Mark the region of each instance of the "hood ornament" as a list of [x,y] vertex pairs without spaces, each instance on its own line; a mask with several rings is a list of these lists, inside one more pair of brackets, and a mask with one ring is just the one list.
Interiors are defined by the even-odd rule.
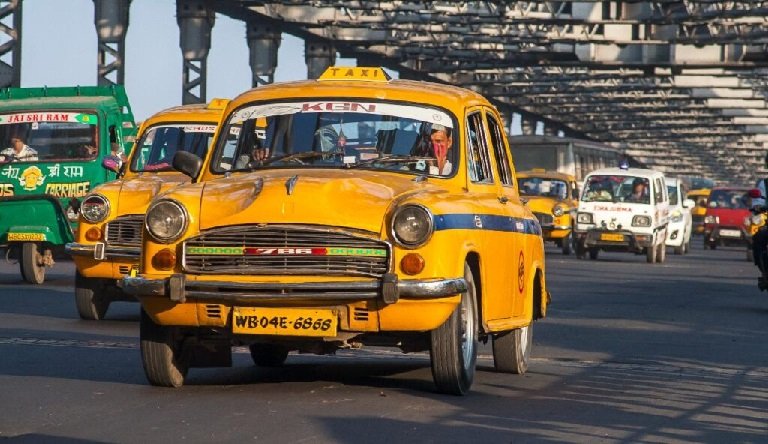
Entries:
[[285,184],[287,192],[288,195],[292,195],[294,189],[299,177],[298,175],[295,175],[286,180]]

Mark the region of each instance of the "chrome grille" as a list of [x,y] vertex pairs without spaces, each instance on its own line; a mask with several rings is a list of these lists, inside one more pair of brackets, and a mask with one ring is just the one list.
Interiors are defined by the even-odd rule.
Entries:
[[[183,267],[186,272],[196,273],[247,274],[265,275],[272,274],[336,275],[359,275],[379,277],[387,272],[390,253],[389,246],[385,242],[346,231],[312,226],[258,226],[248,225],[213,229],[201,235],[188,239],[184,244],[184,252]],[[304,255],[282,254],[265,254],[262,249],[312,249],[313,253]],[[214,247],[227,249],[228,254],[213,254],[206,251],[190,254],[191,249]],[[237,249],[249,249],[253,254],[231,253],[230,247]],[[314,254],[323,249],[337,249],[334,255]],[[372,250],[383,251],[383,254],[373,255],[357,254]]]
[[536,212],[534,215],[542,226],[548,225],[552,225],[554,222],[553,216],[550,214],[541,213]]
[[144,215],[123,215],[106,224],[106,241],[108,245],[132,246],[137,247],[141,247],[141,238],[144,219]]

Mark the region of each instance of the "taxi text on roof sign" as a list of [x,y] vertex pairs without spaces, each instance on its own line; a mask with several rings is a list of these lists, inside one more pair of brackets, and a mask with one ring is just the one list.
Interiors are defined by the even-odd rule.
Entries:
[[392,78],[380,67],[330,67],[317,79],[322,81],[333,80],[351,80],[364,81],[387,82]]

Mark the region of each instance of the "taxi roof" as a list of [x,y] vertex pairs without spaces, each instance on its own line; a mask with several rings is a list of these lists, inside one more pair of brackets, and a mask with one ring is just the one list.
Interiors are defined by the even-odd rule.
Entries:
[[517,172],[517,176],[520,178],[539,177],[552,178],[559,179],[565,181],[575,181],[575,176],[551,170],[536,169],[532,169],[534,170],[529,170]]
[[466,107],[479,105],[492,106],[482,95],[460,87],[429,82],[396,79],[388,81],[376,82],[361,80],[311,80],[277,83],[252,89],[241,94],[231,101],[229,109],[236,108],[246,103],[269,100],[312,98],[335,98],[339,97],[350,98],[400,101],[440,106],[458,113]]
[[624,176],[646,177],[648,178],[656,176],[663,176],[662,172],[655,170],[639,168],[630,168],[626,169],[618,168],[604,168],[589,172],[588,176],[599,175]]
[[145,127],[156,123],[165,122],[213,122],[218,123],[229,101],[228,99],[214,99],[208,103],[183,105],[171,107],[160,111],[147,118],[143,123]]

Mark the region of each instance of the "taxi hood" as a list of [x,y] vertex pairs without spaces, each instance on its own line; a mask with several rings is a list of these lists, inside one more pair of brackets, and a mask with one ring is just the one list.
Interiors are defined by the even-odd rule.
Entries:
[[201,230],[221,226],[262,223],[289,223],[323,225],[353,228],[380,233],[388,209],[395,202],[418,193],[442,193],[445,189],[428,181],[415,182],[413,176],[394,173],[353,169],[272,169],[253,172],[205,182],[201,198],[199,222]]
[[189,182],[189,178],[179,173],[172,174],[146,174],[136,177],[114,181],[106,185],[108,187],[119,187],[119,201],[117,210],[118,214],[144,214],[152,199],[157,195],[183,183]]
[[551,214],[553,207],[560,201],[554,198],[543,196],[521,196],[521,198],[527,200],[527,205],[533,212]]

